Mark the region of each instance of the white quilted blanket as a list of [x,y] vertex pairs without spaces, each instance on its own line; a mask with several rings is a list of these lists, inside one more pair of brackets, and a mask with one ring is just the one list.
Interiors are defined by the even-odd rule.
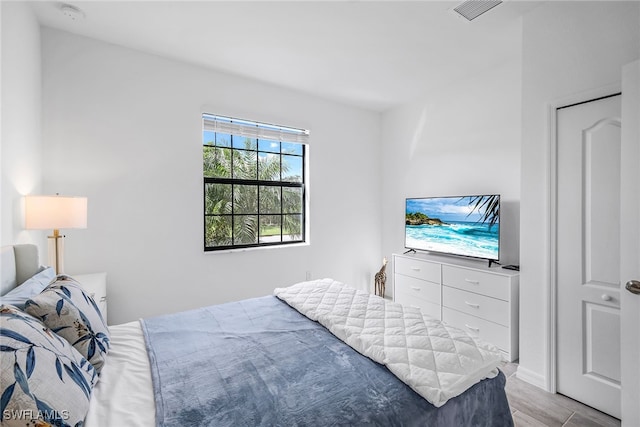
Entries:
[[299,283],[286,288],[278,288],[273,291],[276,296],[309,318],[320,323],[340,339],[362,354],[385,366],[401,380],[436,407],[442,406],[450,399],[462,393],[480,380],[497,376],[501,355],[495,346],[473,338],[461,330],[445,324],[428,316],[423,317],[419,309],[405,306],[353,288],[331,279],[323,279]]

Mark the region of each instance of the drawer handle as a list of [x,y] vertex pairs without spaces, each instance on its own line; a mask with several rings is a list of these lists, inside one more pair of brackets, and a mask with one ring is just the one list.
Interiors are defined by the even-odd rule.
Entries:
[[472,303],[465,301],[465,304],[471,307],[478,309],[481,306],[478,304]]
[[477,280],[467,279],[464,280],[467,282],[475,285],[479,285],[481,283]]
[[412,289],[416,291],[421,291],[421,288],[420,287],[412,286],[411,285],[411,289]]
[[472,330],[476,332],[479,332],[480,329],[476,327],[473,327],[467,324],[464,325],[467,327],[467,328]]
[[418,272],[422,270],[421,269],[417,267],[411,267],[411,270]]

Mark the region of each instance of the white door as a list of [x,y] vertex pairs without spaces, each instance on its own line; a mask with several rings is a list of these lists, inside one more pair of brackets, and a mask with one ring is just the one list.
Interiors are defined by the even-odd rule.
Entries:
[[618,418],[621,418],[621,369],[620,300],[621,296],[620,257],[621,228],[620,215],[621,194],[620,189],[621,169],[621,96],[617,95],[557,110],[557,320],[557,391]]
[[[621,197],[622,204],[621,213],[621,222],[623,229],[621,236],[621,280],[624,288],[629,281],[640,281],[640,178],[638,174],[640,167],[640,60],[623,68],[622,89],[622,130]],[[621,294],[622,380],[622,427],[640,427],[640,296],[624,289]]]

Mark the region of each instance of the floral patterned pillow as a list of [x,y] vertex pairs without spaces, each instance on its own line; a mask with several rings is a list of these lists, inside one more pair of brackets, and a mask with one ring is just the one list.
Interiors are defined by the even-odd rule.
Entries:
[[108,328],[97,305],[91,296],[86,293],[78,282],[66,275],[60,275],[43,292],[29,300],[25,304],[25,311],[40,320],[57,334],[64,338],[90,362],[99,373],[105,361],[110,345],[110,337]]
[[81,425],[88,411],[91,391],[98,378],[94,367],[67,342],[31,316],[10,305],[1,305],[0,310],[0,409],[1,425],[8,426],[42,425],[46,422],[52,425],[69,426]]

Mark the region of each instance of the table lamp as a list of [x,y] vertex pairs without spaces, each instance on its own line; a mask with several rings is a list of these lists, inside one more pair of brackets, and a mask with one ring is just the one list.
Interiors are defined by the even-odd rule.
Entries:
[[55,195],[53,196],[25,196],[25,229],[53,229],[53,235],[48,236],[48,263],[55,268],[56,275],[64,272],[64,235],[60,235],[60,229],[81,228],[87,228],[87,197],[68,197]]

